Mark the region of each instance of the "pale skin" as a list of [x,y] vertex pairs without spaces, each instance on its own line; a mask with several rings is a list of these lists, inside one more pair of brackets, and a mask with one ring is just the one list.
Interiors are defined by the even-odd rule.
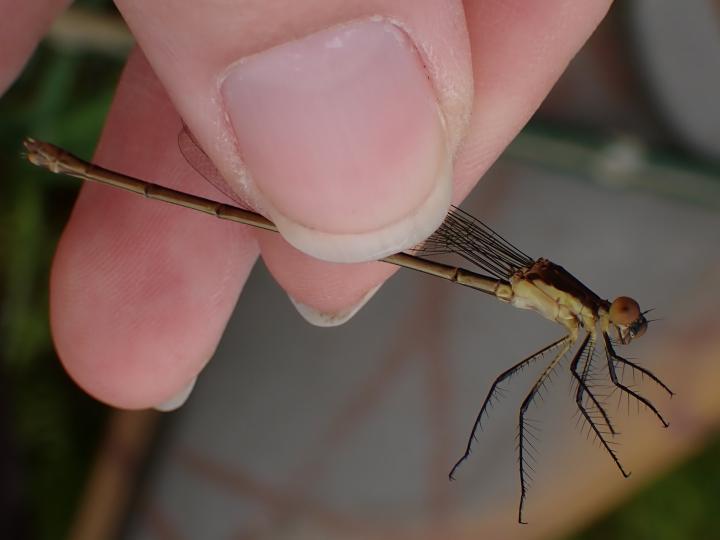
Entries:
[[[431,131],[436,129],[452,164],[452,202],[460,202],[535,111],[566,66],[606,14],[610,1],[569,2],[565,0],[437,2],[433,0],[266,2],[134,2],[116,2],[148,59],[135,51],[128,63],[94,158],[99,164],[173,187],[222,200],[217,191],[194,173],[177,151],[178,108],[221,172],[229,177],[248,166],[258,189],[288,220],[287,230],[293,236],[295,223],[308,224],[324,236],[304,238],[303,250],[333,255],[333,240],[349,231],[385,231],[387,223],[403,223],[437,191],[435,179],[416,173],[430,168],[412,157],[437,143]],[[55,344],[63,364],[75,381],[94,397],[115,406],[136,409],[159,405],[181,392],[211,358],[248,275],[259,254],[281,287],[319,319],[339,322],[395,271],[391,266],[370,262],[350,265],[319,261],[293,248],[281,238],[94,186],[85,186],[57,252],[51,279],[51,322]],[[292,161],[306,159],[270,136],[271,146],[251,138],[265,128],[264,119],[240,107],[237,111],[251,135],[229,125],[218,80],[240,59],[349,21],[364,20],[371,16],[397,22],[425,63],[442,126],[430,114],[427,128],[403,135],[403,123],[389,111],[387,125],[359,123],[349,130],[358,139],[347,159],[357,160],[364,175],[375,178],[392,171],[393,182],[345,178],[340,186],[328,181],[320,169],[308,183],[285,183],[276,163],[311,171],[329,162],[340,171],[344,166],[342,149],[333,149],[309,165]],[[0,12],[15,14],[0,21],[3,55],[0,67],[0,91],[10,84],[52,19],[66,2],[0,0]],[[401,148],[366,150],[364,135],[371,140],[377,133],[391,133]],[[374,240],[371,233],[351,248],[354,260],[369,259]],[[302,133],[319,133],[316,148],[329,148],[321,130],[308,125]],[[353,212],[353,204],[375,209],[369,215]],[[416,106],[422,109],[425,89],[419,89]],[[324,123],[340,121],[328,115]],[[398,152],[408,159],[397,163]],[[202,253],[193,259],[182,254]],[[372,101],[360,105],[372,109]]]

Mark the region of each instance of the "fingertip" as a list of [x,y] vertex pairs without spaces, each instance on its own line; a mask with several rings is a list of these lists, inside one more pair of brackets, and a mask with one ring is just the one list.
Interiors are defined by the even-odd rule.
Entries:
[[[203,214],[103,186],[84,185],[53,259],[50,284],[50,322],[56,350],[67,372],[85,391],[104,402],[122,409],[152,408],[178,394],[212,357],[259,250],[254,237],[246,227],[215,219]],[[162,88],[140,53],[132,55],[119,85],[95,159],[112,168],[177,189],[212,196],[180,154],[176,142],[181,123]]]
[[160,412],[170,412],[176,410],[185,404],[195,386],[198,377],[193,377],[190,381],[171,396],[153,407],[156,410]]
[[330,327],[339,326],[348,321],[364,307],[380,288],[381,284],[378,284],[367,292],[357,301],[340,310],[329,311],[324,311],[295,299],[291,295],[287,295],[300,315],[309,323],[315,326],[322,327]]
[[352,264],[330,263],[313,258],[292,247],[278,235],[263,233],[258,237],[264,263],[275,279],[286,292],[300,314],[310,323],[317,326],[336,326],[346,322],[361,310],[397,268],[381,262],[373,262]]

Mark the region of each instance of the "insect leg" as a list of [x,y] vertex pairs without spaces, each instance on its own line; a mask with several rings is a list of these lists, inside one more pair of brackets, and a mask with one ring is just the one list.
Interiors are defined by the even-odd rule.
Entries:
[[[583,402],[584,395],[587,394],[594,405],[600,412],[611,433],[615,435],[615,431],[605,410],[601,404],[595,397],[586,383],[586,378],[589,371],[590,363],[593,359],[594,347],[594,342],[589,332],[582,343],[572,360],[570,367],[571,372],[573,376],[578,382],[578,386],[576,394],[576,403],[579,410],[602,445],[609,454],[626,479],[630,474],[625,471],[617,455],[596,422],[588,412]],[[588,344],[591,348],[588,353],[582,375],[578,371],[578,365]]]
[[[629,363],[627,365],[634,365],[625,359],[618,356],[615,352],[609,337],[607,333],[603,333],[607,360],[610,377],[614,385],[618,388],[642,403],[656,415],[665,428],[670,425],[663,417],[653,404],[646,398],[639,394],[620,382],[616,372],[615,362]],[[669,390],[664,384],[660,383],[662,387],[669,391]],[[652,380],[659,380],[654,375]],[[648,370],[640,370],[644,372]]]
[[605,335],[604,337],[606,342],[606,349],[611,355],[613,360],[620,363],[628,366],[644,375],[645,375],[662,388],[672,397],[674,393],[671,389],[649,370],[625,358],[618,355],[615,351],[609,339],[609,336]]
[[510,378],[539,358],[544,354],[568,340],[570,336],[565,336],[524,359],[503,372],[493,382],[477,416],[468,441],[465,452],[452,468],[449,474],[449,479],[454,480],[454,474],[458,468],[469,456],[472,449],[472,445],[476,440],[477,432],[481,427],[481,421],[493,399],[497,396],[500,384],[504,381]]
[[522,517],[524,504],[528,488],[528,482],[529,474],[527,470],[529,466],[527,462],[528,458],[528,450],[525,445],[532,447],[532,443],[528,439],[528,434],[525,417],[527,410],[548,378],[555,368],[565,355],[575,341],[574,337],[568,336],[562,340],[563,344],[561,348],[539,377],[524,400],[520,408],[519,415],[518,452],[521,493],[518,512],[518,522],[524,524]]

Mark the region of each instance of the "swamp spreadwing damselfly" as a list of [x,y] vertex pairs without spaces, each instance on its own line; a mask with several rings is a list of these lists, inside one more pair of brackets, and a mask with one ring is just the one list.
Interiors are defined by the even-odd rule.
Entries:
[[[535,436],[526,417],[527,411],[549,382],[550,377],[574,348],[568,369],[575,383],[574,392],[575,402],[581,418],[624,476],[630,475],[623,467],[613,446],[617,432],[607,411],[606,395],[597,394],[596,385],[600,377],[597,350],[603,349],[609,379],[613,389],[644,406],[656,416],[665,428],[669,425],[656,407],[645,397],[622,381],[624,368],[647,377],[672,396],[672,391],[650,371],[616,353],[615,346],[628,344],[645,333],[649,322],[634,299],[622,296],[611,302],[598,296],[563,268],[544,258],[534,259],[514,246],[482,222],[460,209],[453,207],[439,229],[423,243],[409,252],[390,255],[381,261],[442,278],[485,293],[517,308],[532,310],[563,327],[566,335],[504,371],[493,382],[476,418],[465,452],[449,472],[451,480],[458,468],[469,456],[490,403],[499,396],[501,384],[551,352],[552,357],[522,402],[518,417],[518,451],[520,490],[518,521],[522,523],[534,449],[532,440]],[[219,218],[277,232],[274,223],[255,212],[160,186],[93,165],[53,145],[28,138],[24,143],[29,162],[54,172],[127,190],[151,199],[170,203],[206,213]],[[455,253],[482,270],[484,274],[430,260],[425,257]]]

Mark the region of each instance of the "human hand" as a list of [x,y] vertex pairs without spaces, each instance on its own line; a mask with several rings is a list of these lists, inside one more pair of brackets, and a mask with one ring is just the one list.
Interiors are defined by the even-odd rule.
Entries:
[[[95,157],[98,164],[216,199],[217,193],[201,183],[176,149],[180,114],[234,191],[270,217],[296,249],[281,238],[94,186],[84,186],[57,253],[51,278],[51,323],[58,353],[70,375],[90,394],[117,407],[135,408],[180,404],[217,345],[240,292],[258,253],[305,317],[316,324],[340,324],[357,311],[394,269],[382,263],[339,264],[373,259],[416,245],[442,221],[449,203],[461,200],[534,112],[569,61],[603,17],[610,3],[606,0],[577,3],[562,0],[437,2],[430,0],[219,2],[117,1],[118,6],[145,53],[134,52],[126,68]],[[16,4],[13,28],[25,24],[30,39],[14,41],[0,83],[11,78],[45,23],[37,18],[39,4],[62,5],[47,1]]]

